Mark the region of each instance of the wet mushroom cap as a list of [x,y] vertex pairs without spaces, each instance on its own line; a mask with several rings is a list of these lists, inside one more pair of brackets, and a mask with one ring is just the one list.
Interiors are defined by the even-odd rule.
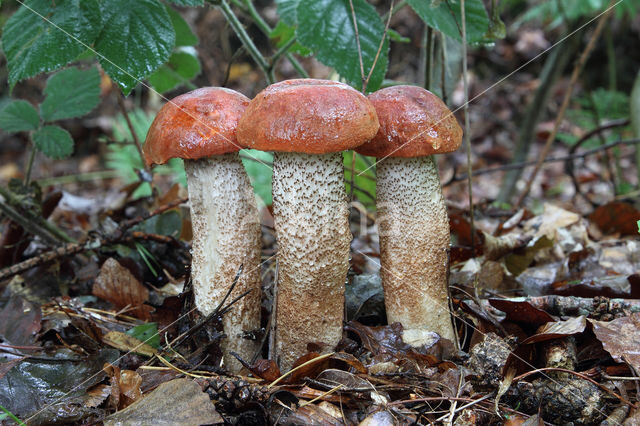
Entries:
[[248,98],[241,94],[229,89],[208,87],[198,89],[179,96],[166,103],[158,113],[150,128],[143,148],[145,160],[148,165],[166,163],[170,158],[195,159],[239,151],[240,147],[236,139],[236,130],[238,121],[249,102]]
[[345,84],[333,81],[310,79],[295,79],[273,84],[262,91],[252,100],[238,124],[238,140],[251,148],[267,151],[296,152],[314,154],[322,154],[352,149],[371,139],[376,133],[379,126],[376,111],[372,104],[359,92]]
[[418,157],[441,153],[448,153],[458,149],[462,140],[462,130],[453,114],[440,98],[419,86],[394,86],[379,90],[371,94],[368,98],[376,109],[380,125],[378,132],[371,141],[355,149],[360,154],[378,157]]

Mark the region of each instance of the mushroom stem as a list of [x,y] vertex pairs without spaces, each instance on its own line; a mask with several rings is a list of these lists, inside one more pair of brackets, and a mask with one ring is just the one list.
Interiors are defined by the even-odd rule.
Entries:
[[399,322],[407,329],[416,329],[434,331],[442,337],[456,341],[449,311],[447,284],[448,250],[450,239],[449,221],[439,179],[438,171],[432,156],[409,158],[391,157],[377,163],[377,202],[381,263],[381,272],[388,323]]
[[251,289],[251,292],[238,301],[223,318],[223,328],[227,337],[222,342],[225,363],[231,372],[238,372],[243,366],[228,352],[235,351],[245,360],[250,361],[258,349],[258,343],[242,337],[244,332],[260,328],[261,282],[260,273],[261,237],[260,222],[254,194],[248,177],[237,152],[195,160],[185,160],[190,201],[193,234],[192,249],[192,277],[196,308],[204,315],[210,314],[219,305],[232,284],[240,266],[244,268],[228,301]]
[[343,178],[342,153],[315,155],[299,153],[276,152],[274,156],[273,193],[274,218],[278,244],[278,293],[276,311],[275,357],[283,371],[289,370],[297,358],[307,353],[307,343],[318,343],[323,352],[332,351],[341,338],[343,322],[344,296],[344,286],[349,266],[349,253],[352,236],[349,229],[347,200]]

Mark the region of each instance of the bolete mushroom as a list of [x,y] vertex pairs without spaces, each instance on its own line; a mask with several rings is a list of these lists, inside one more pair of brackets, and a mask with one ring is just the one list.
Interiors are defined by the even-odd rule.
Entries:
[[267,87],[252,100],[239,122],[237,134],[238,140],[244,146],[266,151],[275,151],[273,175],[273,207],[277,241],[278,286],[275,318],[276,324],[274,343],[275,359],[283,370],[289,370],[296,359],[306,353],[308,343],[315,343],[326,351],[332,350],[341,338],[344,306],[344,286],[349,266],[350,243],[352,238],[349,227],[347,198],[345,190],[342,151],[356,147],[374,136],[379,126],[374,108],[365,96],[347,85],[338,82],[312,79],[299,79],[280,82]]
[[230,288],[241,265],[243,270],[228,301],[249,290],[248,294],[238,301],[223,318],[223,328],[227,337],[222,342],[225,363],[230,371],[237,372],[243,367],[228,351],[236,351],[244,360],[250,360],[258,349],[257,342],[243,338],[243,333],[260,328],[261,283],[260,274],[261,238],[260,222],[254,194],[248,177],[238,155],[239,145],[236,140],[237,123],[250,100],[234,90],[222,88],[201,88],[174,98],[162,107],[151,125],[143,149],[147,164],[162,164],[175,157],[184,159],[190,202],[193,234],[191,274],[196,306],[202,315],[208,315],[219,305]]
[[430,92],[417,86],[393,86],[373,93],[368,97],[376,109],[380,124],[379,131],[372,140],[356,149],[359,153],[380,158],[376,166],[377,180],[377,208],[381,263],[381,272],[388,323],[400,322],[406,330],[429,330],[453,341],[455,336],[448,307],[447,274],[450,237],[448,216],[436,166],[431,154],[453,152],[461,145],[462,130],[451,112],[441,100]]

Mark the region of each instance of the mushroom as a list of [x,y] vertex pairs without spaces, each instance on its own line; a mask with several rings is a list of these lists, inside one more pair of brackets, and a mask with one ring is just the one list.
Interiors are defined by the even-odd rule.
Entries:
[[378,114],[380,129],[372,140],[356,149],[360,154],[379,157],[376,168],[377,180],[377,208],[381,263],[381,272],[388,323],[400,322],[405,330],[437,332],[441,337],[454,341],[455,335],[449,311],[447,284],[448,252],[450,233],[448,217],[437,168],[431,154],[453,152],[461,145],[462,130],[451,112],[441,100],[429,91],[416,86],[394,86],[372,93],[369,97]]
[[277,300],[275,307],[276,330],[272,345],[275,359],[283,370],[289,370],[296,359],[307,352],[307,345],[312,342],[323,351],[331,351],[341,339],[344,303],[344,286],[348,270],[351,236],[348,220],[348,208],[344,182],[342,151],[356,147],[374,136],[379,126],[374,108],[365,96],[344,83],[311,79],[287,80],[267,87],[252,100],[239,122],[237,134],[238,140],[243,146],[274,152],[273,187],[273,210],[278,245],[277,262],[278,267]]
[[251,291],[232,306],[232,310],[224,315],[222,322],[226,338],[222,343],[225,364],[232,372],[238,372],[242,366],[229,352],[234,351],[248,361],[259,349],[257,342],[243,338],[243,333],[260,328],[261,282],[260,274],[261,238],[260,222],[254,194],[249,180],[238,154],[239,147],[235,136],[237,123],[250,99],[235,91],[223,88],[201,88],[176,97],[163,106],[150,127],[143,149],[147,164],[163,164],[173,157],[183,158],[187,177],[193,234],[191,274],[196,308],[205,316],[213,312],[228,292],[241,265],[243,270],[228,301],[245,292]]

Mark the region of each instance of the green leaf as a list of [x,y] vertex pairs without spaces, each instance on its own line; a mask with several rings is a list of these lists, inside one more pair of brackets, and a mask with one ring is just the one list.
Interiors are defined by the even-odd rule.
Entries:
[[188,51],[184,50],[173,53],[168,62],[162,66],[147,79],[156,91],[162,93],[166,92],[185,82],[190,80],[199,74],[201,70],[199,61],[193,48]]
[[[356,154],[354,181],[354,194],[362,203],[371,208],[375,208],[375,203],[376,185],[374,169],[371,165],[375,163],[376,158]],[[345,174],[345,184],[347,193],[351,193],[350,185],[351,181],[352,159],[353,152],[346,150],[343,154],[343,159]]]
[[204,0],[167,0],[171,3],[173,3],[180,6],[201,6],[204,4]]
[[242,161],[252,184],[255,193],[262,202],[266,205],[272,205],[272,168],[267,165],[273,162],[273,155],[272,153],[255,150],[250,150],[246,149],[241,151],[243,155]]
[[[450,0],[437,3],[423,0],[408,0],[409,4],[425,23],[433,28],[458,41],[461,41],[461,25],[460,0]],[[486,42],[485,35],[489,29],[489,19],[482,0],[465,0],[465,6],[467,43],[473,43]]]
[[42,127],[42,128],[33,133],[33,141],[37,149],[39,150],[47,156],[54,159],[59,159],[69,156],[73,151],[73,140],[70,134],[64,129],[58,126],[52,125]]
[[102,24],[100,9],[97,0],[27,0],[11,17],[4,26],[2,38],[3,49],[7,57],[10,85],[43,72],[55,70],[73,60],[94,42]]
[[296,10],[300,1],[301,0],[274,0],[277,5],[277,12],[280,17],[281,21],[290,26],[297,26],[297,17]]
[[112,0],[107,3],[102,3],[104,19],[106,23],[95,44],[96,50],[101,54],[100,63],[105,71],[120,87],[124,94],[128,95],[138,82],[150,74],[168,60],[175,43],[175,32],[167,11],[164,5],[154,0]]
[[197,44],[198,40],[197,36],[193,33],[189,25],[182,17],[179,13],[168,6],[167,11],[171,20],[176,35],[175,38],[175,46],[192,46]]
[[160,336],[159,338],[157,323],[153,322],[151,323],[147,323],[136,326],[126,331],[126,334],[131,336],[135,338],[141,342],[145,343],[156,349],[160,347]]
[[[332,67],[343,77],[351,83],[359,87],[361,83],[360,66],[354,25],[348,0],[300,0],[297,9],[298,26],[297,31],[298,39],[302,45],[312,48],[321,62]],[[359,33],[365,76],[369,73],[384,33],[384,24],[374,8],[364,0],[354,0],[353,4]],[[372,75],[367,90],[376,91],[380,86],[386,73],[388,61],[388,39],[385,39],[374,71]]]
[[[282,21],[279,21],[275,28],[271,32],[269,36],[275,43],[276,47],[279,48],[287,44],[295,35],[295,28],[286,24]],[[312,54],[312,51],[308,48],[301,45],[296,41],[287,51],[292,52],[298,54],[302,56],[308,56]]]
[[40,121],[38,113],[34,107],[29,102],[22,100],[15,100],[6,105],[5,107],[0,110],[0,130],[7,132],[12,132],[29,131],[37,129],[39,127]]
[[85,70],[81,70],[74,67],[59,72],[53,75],[48,79],[46,88],[44,90],[46,97],[40,107],[41,114],[44,121],[51,121],[81,116],[91,111],[100,102],[100,76],[98,71],[95,67]]

